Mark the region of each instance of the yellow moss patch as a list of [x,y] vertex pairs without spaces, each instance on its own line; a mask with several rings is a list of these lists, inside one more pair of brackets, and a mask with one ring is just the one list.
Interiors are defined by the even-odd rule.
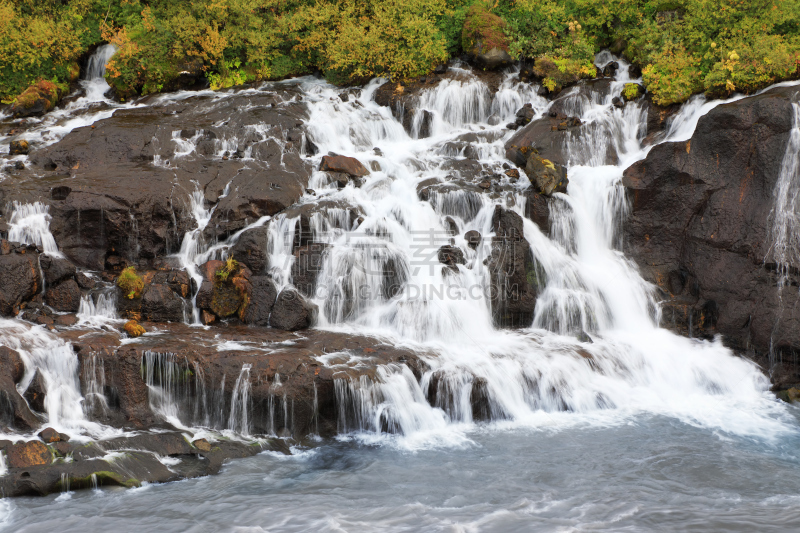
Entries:
[[129,320],[123,327],[124,331],[131,337],[138,337],[146,332],[145,328],[141,326],[138,322],[134,320]]
[[132,299],[141,297],[142,291],[144,287],[144,282],[140,276],[138,276],[134,267],[127,267],[122,271],[117,279],[116,283],[122,290],[126,298]]

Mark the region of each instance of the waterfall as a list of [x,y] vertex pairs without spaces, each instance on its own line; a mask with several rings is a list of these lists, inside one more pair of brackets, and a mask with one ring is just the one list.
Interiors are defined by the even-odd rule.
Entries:
[[[449,181],[473,177],[452,162],[465,160],[464,142],[472,146],[470,157],[484,174],[503,174],[504,143],[512,134],[502,122],[513,117],[512,107],[530,103],[535,117],[544,116],[550,104],[536,95],[535,85],[510,97],[518,83],[510,72],[493,98],[481,80],[461,73],[421,93],[417,105],[432,115],[432,137],[421,139],[405,131],[389,110],[371,101],[378,81],[365,87],[356,101],[340,102],[335,89],[315,80],[303,83],[309,106],[309,132],[320,152],[308,158],[315,166],[328,150],[356,158],[374,169],[361,186],[328,187],[321,172],[312,177],[318,195],[304,202],[339,202],[355,207],[364,217],[357,229],[345,234],[321,233],[314,239],[328,244],[317,284],[321,327],[382,335],[434,355],[423,357],[431,369],[419,379],[402,367],[382,366],[373,379],[341,378],[336,383],[340,430],[376,435],[397,433],[407,440],[457,429],[478,419],[507,420],[517,424],[539,424],[543,413],[645,412],[669,415],[692,424],[707,425],[742,434],[757,434],[778,429],[766,390],[768,381],[751,362],[736,358],[719,342],[684,339],[660,328],[656,289],[641,278],[636,267],[621,252],[620,230],[628,209],[620,177],[630,164],[645,157],[650,147],[643,146],[647,115],[643,102],[629,102],[620,110],[611,103],[631,80],[623,60],[620,77],[603,91],[565,93],[566,104],[582,121],[579,135],[570,131],[565,148],[570,183],[567,194],[556,193],[549,201],[552,228],[549,235],[525,218],[524,232],[543,282],[530,328],[517,331],[498,330],[492,325],[488,268],[483,264],[493,235],[491,222],[495,204],[522,214],[528,182],[524,175],[497,194],[473,193]],[[674,117],[663,142],[690,136],[700,117],[719,103],[693,100]],[[460,249],[466,261],[451,268],[439,264],[435,251],[449,242]],[[465,231],[477,230],[484,240],[475,250],[466,245]],[[419,199],[418,186],[433,183],[426,202]]]
[[778,284],[780,289],[787,283],[787,277],[791,268],[800,266],[800,103],[793,103],[793,126],[782,162],[780,172],[774,189],[775,204],[770,216],[772,222],[771,227],[771,236],[773,244],[768,253],[774,260],[777,265],[779,278]]
[[106,44],[98,47],[92,56],[88,59],[82,82],[81,82],[86,93],[85,99],[92,101],[100,101],[105,99],[105,94],[110,88],[104,77],[108,63],[117,50],[116,46],[110,44]]
[[[784,287],[791,283],[790,274],[800,266],[800,103],[794,102],[792,106],[793,112],[793,124],[773,194],[775,198],[774,206],[769,217],[771,222],[770,233],[772,244],[764,261],[771,259],[775,262],[778,278],[778,297],[781,302],[781,313],[776,319],[773,331],[777,330],[782,318],[783,305],[782,300]],[[776,363],[777,354],[771,338],[769,361],[771,369]]]
[[80,326],[102,327],[122,321],[117,314],[115,297],[112,291],[108,293],[98,293],[94,299],[91,294],[82,295],[77,316]]
[[[205,197],[203,192],[198,186],[190,195],[189,201],[190,211],[196,223],[196,228],[187,232],[184,237],[180,250],[177,256],[181,265],[199,288],[203,280],[203,275],[197,268],[201,263],[197,260],[205,250],[206,246],[203,237],[203,231],[211,220],[214,208],[206,209],[205,204]],[[192,299],[192,306],[193,312],[192,323],[196,324],[200,323],[200,314],[196,304],[196,293]]]
[[116,51],[116,46],[110,44],[106,44],[98,47],[92,56],[88,60],[86,69],[84,79],[89,80],[94,80],[105,77],[104,76],[107,64]]
[[251,430],[248,418],[251,386],[250,381],[250,376],[251,364],[244,364],[236,381],[232,394],[230,415],[228,421],[228,428],[235,433],[239,433],[245,436],[250,435]]
[[94,436],[113,435],[120,432],[88,420],[85,416],[78,371],[79,363],[72,346],[41,327],[32,326],[20,321],[0,318],[0,345],[5,345],[19,353],[24,363],[25,371],[22,379],[17,387],[22,395],[30,385],[37,373],[40,377],[46,392],[44,403],[44,407],[48,425],[68,434],[90,434]]
[[28,203],[20,203],[15,201],[12,205],[13,209],[9,219],[9,241],[25,244],[34,244],[41,247],[44,252],[50,255],[62,257],[59,251],[54,238],[49,229],[49,224],[51,217],[49,213],[49,206],[40,202]]

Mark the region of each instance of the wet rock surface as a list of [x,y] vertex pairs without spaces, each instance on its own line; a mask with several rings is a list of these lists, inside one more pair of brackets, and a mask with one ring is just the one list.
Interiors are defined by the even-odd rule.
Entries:
[[497,206],[492,217],[492,226],[496,236],[492,240],[491,256],[487,259],[491,280],[491,296],[493,319],[497,327],[531,327],[540,283],[530,246],[524,236],[522,218],[516,213]]
[[19,311],[20,304],[33,298],[42,288],[42,277],[39,265],[39,255],[35,247],[16,246],[11,252],[11,246],[8,242],[4,241],[9,252],[0,254],[0,277],[3,281],[0,285],[0,315],[7,316],[15,316]]
[[50,205],[50,230],[71,263],[95,270],[104,270],[107,256],[116,254],[134,265],[178,251],[185,232],[196,225],[187,199],[198,186],[208,203],[217,206],[208,228],[211,237],[226,236],[267,215],[272,215],[294,203],[304,193],[311,170],[300,157],[301,142],[288,140],[302,133],[306,111],[302,103],[289,102],[296,94],[293,89],[203,97],[116,111],[113,116],[89,126],[75,129],[56,144],[30,152],[31,169],[20,172],[14,179],[0,182],[0,196],[21,201],[41,201]]
[[[767,359],[771,346],[789,362],[800,347],[800,320],[797,291],[788,288],[779,294],[777,273],[772,254],[771,213],[775,204],[774,192],[792,126],[792,101],[797,98],[798,88],[775,88],[759,96],[719,106],[701,118],[690,141],[662,144],[654,147],[646,159],[635,164],[625,172],[623,180],[631,205],[630,216],[623,226],[626,254],[637,262],[645,277],[660,287],[666,303],[662,322],[680,333],[709,338],[720,332],[726,344],[755,358],[769,367]],[[777,368],[775,380],[793,383],[800,381],[797,367]],[[789,285],[796,285],[794,270],[789,273]]]

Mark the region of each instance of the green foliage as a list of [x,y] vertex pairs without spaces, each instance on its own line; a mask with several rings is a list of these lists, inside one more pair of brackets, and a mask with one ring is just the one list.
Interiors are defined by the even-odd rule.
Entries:
[[225,282],[233,274],[235,274],[239,267],[239,263],[232,257],[228,257],[225,262],[215,273],[215,277],[219,280]]
[[376,75],[398,79],[423,75],[445,60],[464,51],[471,52],[477,43],[506,50],[514,57],[533,60],[545,86],[553,91],[593,74],[593,55],[604,46],[624,55],[642,68],[644,82],[654,101],[664,105],[682,101],[698,91],[721,97],[735,91],[751,92],[778,81],[797,77],[800,60],[800,0],[493,0],[194,0],[190,2],[163,0],[0,0],[0,99],[8,103],[40,79],[63,85],[75,78],[77,61],[103,40],[119,47],[107,70],[107,79],[121,97],[170,89],[182,72],[206,77],[214,89],[250,82],[320,72],[336,84],[358,83]]
[[508,52],[508,40],[505,33],[506,22],[500,17],[491,12],[492,3],[477,2],[470,7],[466,14],[462,32],[462,48],[469,53],[480,53],[487,52],[493,48],[498,48]]
[[67,2],[56,0],[0,0],[0,100],[10,102],[32,84],[40,80],[52,80],[56,83],[67,82],[74,79],[74,63],[90,45],[100,40],[100,0],[74,0]]
[[124,296],[130,300],[141,297],[142,292],[144,288],[144,283],[141,277],[137,275],[136,271],[134,267],[127,267],[121,272],[116,281],[116,283],[123,292]]
[[640,86],[635,83],[626,83],[623,89],[623,98],[627,101],[635,100],[641,96]]

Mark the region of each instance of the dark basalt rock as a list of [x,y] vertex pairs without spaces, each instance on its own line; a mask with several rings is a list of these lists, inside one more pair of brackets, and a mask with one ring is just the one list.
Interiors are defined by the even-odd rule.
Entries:
[[526,192],[525,216],[535,223],[545,235],[549,235],[551,226],[549,200],[543,195],[536,191],[534,186],[531,186]]
[[481,241],[481,235],[478,231],[474,230],[469,230],[471,231],[466,232],[464,236],[469,246],[473,249],[477,248]]
[[491,298],[493,319],[497,327],[529,327],[532,321],[540,284],[538,274],[529,244],[524,237],[522,218],[514,212],[496,205],[492,220],[492,225],[495,235],[492,241],[492,252],[487,260],[491,278]]
[[184,301],[168,284],[154,283],[147,288],[142,297],[141,312],[143,319],[154,322],[179,322],[184,320]]
[[11,468],[25,468],[48,465],[52,462],[52,457],[50,451],[46,445],[40,441],[34,440],[19,443],[12,446],[7,450],[8,458],[8,466]]
[[45,399],[47,391],[45,380],[39,370],[36,371],[23,396],[33,410],[42,413],[46,412],[45,405]]
[[45,283],[49,286],[54,286],[67,279],[72,278],[76,275],[76,267],[66,259],[51,256],[47,254],[43,254],[40,258],[40,264],[44,278]]
[[278,294],[275,284],[269,276],[252,276],[250,279],[250,292],[247,299],[245,308],[241,313],[241,320],[247,324],[261,326],[267,326],[269,322],[269,318],[276,300]]
[[252,271],[257,274],[266,273],[268,265],[268,253],[267,249],[268,239],[268,227],[259,227],[250,229],[242,233],[239,238],[230,251],[231,256],[239,262],[247,264]]
[[[297,92],[289,86],[267,94],[240,93],[220,101],[198,97],[179,102],[116,111],[112,117],[97,122],[92,126],[75,129],[55,144],[30,152],[31,168],[0,184],[0,196],[20,201],[41,201],[50,205],[50,229],[63,252],[74,265],[103,271],[108,255],[116,255],[133,264],[149,263],[179,250],[184,234],[195,226],[188,199],[198,186],[203,191],[207,205],[217,205],[204,234],[209,240],[223,238],[266,215],[273,215],[296,202],[305,192],[311,169],[300,157],[300,144],[287,139],[302,127],[307,112],[302,102],[288,102]],[[192,129],[203,132],[197,139],[197,150],[175,159],[172,133]],[[223,161],[217,152],[218,143],[235,136],[240,142],[240,150],[250,149],[254,159]],[[268,124],[270,128],[262,134],[251,129],[254,124]],[[221,195],[227,186],[229,194]]]
[[277,298],[268,323],[271,327],[287,331],[294,331],[311,327],[315,323],[318,312],[318,307],[313,303],[308,301],[296,290],[288,288],[281,291]]
[[359,177],[368,175],[370,172],[361,162],[354,158],[335,154],[331,154],[322,157],[319,170],[328,172],[341,173],[346,174],[352,177]]
[[[792,104],[800,91],[792,87],[773,89],[758,96],[719,106],[701,118],[690,141],[662,144],[653,148],[646,159],[635,164],[624,173],[623,182],[630,200],[630,215],[623,225],[625,251],[639,266],[646,279],[655,283],[663,292],[667,302],[663,316],[665,324],[683,333],[706,337],[721,333],[726,344],[757,357],[766,357],[772,347],[788,361],[800,346],[800,294],[788,287],[780,294],[772,256],[771,213],[775,204],[774,192],[792,125]],[[800,381],[800,373],[789,368],[772,373],[776,380]],[[796,265],[791,265],[788,283],[796,284]]]
[[48,288],[45,297],[46,304],[58,311],[65,312],[78,312],[81,299],[81,293],[80,288],[74,279],[68,279],[53,287]]
[[20,355],[15,351],[5,346],[0,346],[0,376],[9,378],[15,384],[21,380],[24,374],[25,369],[23,361]]
[[3,281],[0,285],[0,315],[11,316],[18,314],[20,304],[34,297],[42,289],[42,278],[38,260],[38,252],[22,249],[22,253],[15,251],[0,255],[0,277]]
[[566,193],[568,182],[566,169],[563,165],[558,165],[535,154],[530,154],[526,164],[525,171],[528,176],[533,188],[535,192],[545,196],[549,196],[557,192]]
[[439,248],[437,254],[439,262],[449,267],[454,270],[457,270],[456,264],[467,264],[462,250],[455,246],[446,245]]
[[297,248],[294,253],[295,259],[292,269],[292,280],[293,284],[301,293],[307,297],[314,297],[317,286],[317,279],[322,269],[326,250],[329,245],[324,243],[312,243]]
[[5,346],[0,346],[0,426],[20,430],[29,430],[39,426],[39,419],[31,412],[27,403],[17,390],[16,385],[22,378],[24,374],[24,364],[18,353]]

